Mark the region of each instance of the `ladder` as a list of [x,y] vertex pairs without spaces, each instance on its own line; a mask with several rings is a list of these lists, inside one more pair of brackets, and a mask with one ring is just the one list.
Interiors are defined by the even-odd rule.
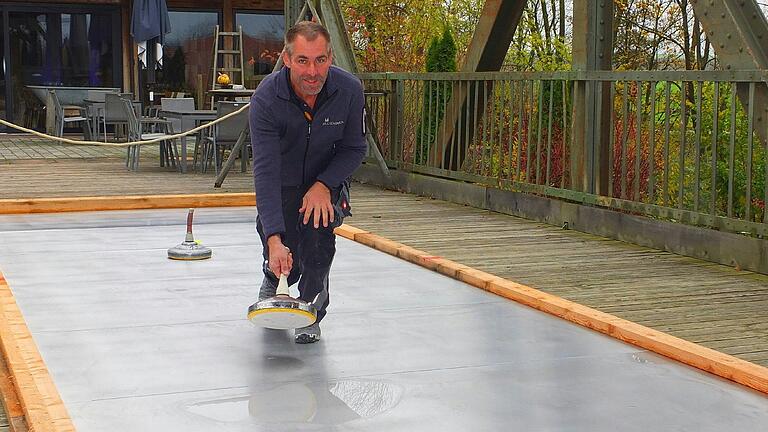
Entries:
[[211,84],[211,91],[221,87],[217,83],[217,79],[220,73],[226,73],[230,78],[230,84],[237,84],[244,85],[244,71],[243,50],[242,27],[239,25],[237,31],[231,32],[224,32],[219,30],[219,25],[216,25],[214,36],[213,61]]

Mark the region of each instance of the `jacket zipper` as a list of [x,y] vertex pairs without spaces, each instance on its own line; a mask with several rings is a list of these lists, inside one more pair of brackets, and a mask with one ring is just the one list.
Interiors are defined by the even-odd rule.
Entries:
[[[307,121],[307,131],[306,138],[305,149],[302,166],[302,183],[305,184],[307,183],[306,174],[306,163],[310,142],[312,123],[314,116],[311,116],[312,120],[306,117],[305,111],[301,108],[299,108]],[[313,111],[316,113],[319,111],[320,105],[316,105]],[[327,101],[331,96],[325,99]]]
[[305,149],[303,160],[302,169],[302,183],[305,184],[307,183],[306,176],[306,164],[309,146],[310,142],[312,123],[308,119],[307,124],[307,129]]

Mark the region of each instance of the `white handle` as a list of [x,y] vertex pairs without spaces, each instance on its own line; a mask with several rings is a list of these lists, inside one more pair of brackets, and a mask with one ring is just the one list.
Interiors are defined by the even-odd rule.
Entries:
[[285,274],[281,274],[276,292],[276,295],[288,295],[290,294],[287,280],[287,276]]

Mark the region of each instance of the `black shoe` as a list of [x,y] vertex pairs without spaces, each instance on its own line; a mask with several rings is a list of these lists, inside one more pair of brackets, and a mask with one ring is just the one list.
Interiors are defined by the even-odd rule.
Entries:
[[314,343],[319,341],[321,336],[321,331],[318,323],[315,323],[309,326],[301,328],[295,330],[295,343],[300,344],[307,344]]
[[265,277],[262,282],[259,293],[258,302],[275,296],[277,287],[270,282],[268,278]]

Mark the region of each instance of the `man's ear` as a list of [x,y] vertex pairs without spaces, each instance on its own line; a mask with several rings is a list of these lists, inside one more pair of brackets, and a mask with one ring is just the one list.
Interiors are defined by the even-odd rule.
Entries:
[[283,63],[290,68],[290,57],[287,51],[287,50],[284,49],[281,54],[283,58]]

